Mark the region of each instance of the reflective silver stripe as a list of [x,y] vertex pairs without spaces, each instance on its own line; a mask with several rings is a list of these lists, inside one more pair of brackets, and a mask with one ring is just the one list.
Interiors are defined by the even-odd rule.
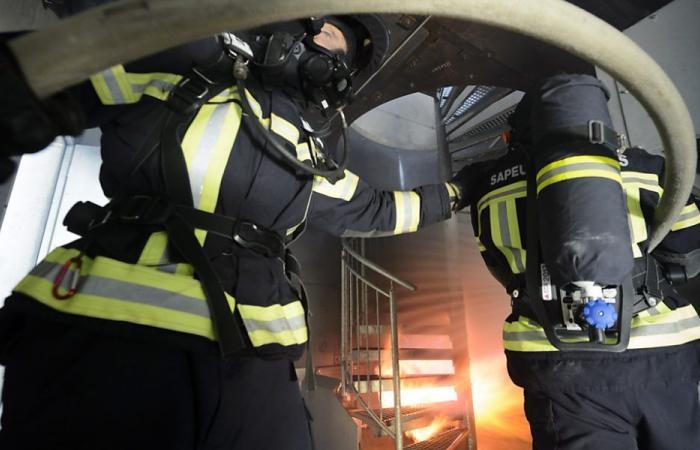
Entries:
[[[682,332],[686,330],[700,326],[700,317],[695,316],[669,323],[651,324],[645,324],[631,328],[631,339],[637,337],[662,335]],[[546,334],[542,331],[525,331],[521,332],[503,332],[503,341],[534,341],[547,340]]]
[[260,321],[244,317],[243,320],[247,330],[251,333],[257,331],[266,331],[274,333],[289,332],[302,329],[306,327],[305,317],[301,314],[300,316],[288,318],[287,319],[283,318],[267,321]]
[[112,69],[108,69],[102,72],[102,74],[106,85],[115,104],[125,104],[126,100],[124,97],[115,75]]
[[508,223],[507,205],[506,202],[501,202],[497,205],[498,207],[499,227],[501,232],[501,236],[504,246],[511,250],[513,254],[516,266],[519,272],[517,273],[522,273],[526,270],[523,263],[522,250],[515,247],[511,239]]
[[601,163],[587,162],[589,163],[579,163],[567,165],[550,170],[536,179],[538,186],[553,177],[563,173],[582,170],[601,170],[610,172],[617,175],[620,172],[615,168],[607,164]]
[[507,197],[511,197],[518,194],[526,194],[527,190],[527,186],[521,186],[516,188],[507,190],[503,192],[496,194],[492,196],[488,196],[488,194],[481,199],[478,204],[478,210],[480,211],[485,204],[490,203],[501,198]]
[[525,332],[503,332],[503,341],[535,341],[548,340],[544,332],[545,331],[540,332],[536,331],[529,331]]
[[681,214],[676,220],[676,222],[680,222],[686,220],[696,217],[700,216],[700,212],[696,208],[695,210],[685,213]]
[[[395,234],[399,234],[414,231],[418,227],[420,215],[420,199],[416,193],[411,191],[402,192],[397,190],[394,194],[396,221],[394,232]],[[417,199],[416,203],[414,206],[414,199]]]
[[[164,265],[159,265],[154,267],[159,271],[168,273],[175,274],[177,269],[177,264],[162,264]],[[163,262],[163,260],[167,261],[168,260],[166,256],[167,252],[167,249],[162,259]]]
[[202,191],[204,188],[204,182],[212,156],[216,147],[216,143],[219,138],[222,129],[230,106],[229,104],[223,104],[216,107],[211,116],[207,124],[201,140],[198,144],[195,156],[189,169],[188,167],[193,199],[195,208],[199,207]]
[[[80,277],[79,288],[80,294],[97,296],[119,301],[124,301],[174,310],[208,318],[210,317],[208,306],[206,301],[176,293],[147,286],[125,282],[93,275]],[[43,278],[53,283],[62,268],[61,264],[44,261],[31,271],[32,275]],[[64,277],[61,287],[67,290],[70,283],[70,277]]]

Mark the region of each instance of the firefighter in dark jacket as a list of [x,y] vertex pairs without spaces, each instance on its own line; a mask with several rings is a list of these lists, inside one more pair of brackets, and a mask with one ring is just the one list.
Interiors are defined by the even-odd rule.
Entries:
[[[302,124],[301,109],[321,91],[313,79],[294,80],[270,87],[282,74],[262,81],[255,68],[235,79],[229,75],[250,49],[229,34],[182,46],[145,59],[105,70],[71,91],[78,98],[90,126],[102,128],[101,185],[112,203],[103,208],[82,203],[66,220],[84,238],[54,250],[18,284],[0,312],[0,355],[6,367],[0,445],[3,449],[47,448],[96,449],[206,449],[305,450],[311,448],[309,427],[292,364],[302,353],[308,338],[303,292],[295,281],[295,261],[284,250],[308,222],[335,235],[376,232],[388,235],[410,232],[451,216],[451,185],[429,185],[405,192],[377,191],[346,169],[338,175]],[[355,16],[315,21],[315,34],[295,40],[288,34],[261,35],[270,53],[281,40],[285,58],[316,58],[334,72],[365,57],[365,64],[378,63],[382,44],[359,32],[357,25],[372,18]],[[283,146],[299,161],[333,177],[307,174],[274,149]],[[226,71],[217,70],[222,59],[230,58]],[[302,68],[292,74],[301,78]]]
[[[647,240],[655,209],[663,190],[664,159],[636,147],[618,151],[591,129],[598,127],[605,135],[612,127],[606,103],[608,93],[597,79],[584,75],[560,75],[550,78],[523,98],[511,119],[509,152],[499,159],[466,167],[452,180],[462,190],[461,206],[469,205],[474,233],[487,268],[506,289],[512,300],[513,312],[504,323],[503,338],[509,373],[514,383],[524,388],[525,412],[530,424],[535,449],[635,449],[682,450],[700,447],[700,320],[694,307],[673,286],[700,272],[700,213],[697,199],[691,198],[664,241],[648,255]],[[626,299],[631,309],[628,340],[623,337],[623,346],[607,352],[606,345],[613,344],[623,324],[616,324]],[[628,276],[634,295],[616,299]],[[585,290],[599,288],[590,301],[575,306]],[[545,317],[537,315],[537,297]],[[552,330],[547,334],[543,322],[550,322]],[[539,242],[527,234],[539,234]]]

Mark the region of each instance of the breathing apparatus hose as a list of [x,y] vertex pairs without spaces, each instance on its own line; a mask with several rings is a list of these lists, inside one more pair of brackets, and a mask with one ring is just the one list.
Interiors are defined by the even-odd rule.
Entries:
[[405,13],[450,17],[484,24],[526,35],[560,48],[597,65],[625,85],[647,110],[660,133],[667,158],[663,196],[656,211],[655,223],[650,238],[650,252],[665,237],[687,200],[693,186],[697,156],[693,123],[679,92],[658,64],[632,41],[606,22],[563,0],[531,0],[525,3],[508,0],[443,0],[436,2],[421,0],[316,0],[251,2],[247,0],[121,0],[74,16],[50,28],[14,39],[9,44],[28,82],[38,97],[45,98],[60,90],[83,81],[100,70],[226,30],[240,30],[296,18],[364,12],[383,13]]
[[[237,58],[234,64],[234,76],[236,80],[241,101],[241,105],[249,124],[263,137],[286,162],[294,168],[302,172],[310,175],[323,177],[334,183],[344,177],[344,172],[347,164],[348,156],[347,124],[343,112],[339,111],[342,122],[342,136],[343,144],[340,162],[336,163],[329,159],[327,161],[337,167],[327,170],[322,169],[306,164],[298,159],[296,155],[292,154],[276,136],[269,130],[264,127],[253,110],[247,97],[247,92],[245,88],[245,80],[248,74],[248,68],[241,58]],[[310,148],[312,157],[312,165],[313,163],[313,152]]]

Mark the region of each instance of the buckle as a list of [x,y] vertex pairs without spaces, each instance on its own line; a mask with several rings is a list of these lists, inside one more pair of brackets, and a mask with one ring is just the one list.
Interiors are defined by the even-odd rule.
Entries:
[[590,120],[588,123],[588,141],[593,144],[603,145],[613,150],[617,150],[620,146],[619,135],[613,130],[609,128],[600,120]]
[[154,225],[163,224],[171,215],[173,211],[173,207],[172,203],[162,197],[156,197],[144,195],[136,195],[123,200],[119,205],[115,207],[115,213],[118,219],[122,221],[142,224],[147,225]]
[[260,227],[256,224],[248,221],[238,221],[235,225],[233,229],[232,239],[241,246],[269,258],[280,258],[284,256],[285,248],[283,243],[279,236],[275,233]]
[[189,77],[182,80],[170,93],[170,95],[166,102],[169,108],[179,113],[185,114],[189,114],[197,110],[203,103],[210,92],[210,88],[214,83],[199,71],[192,69],[197,77]]

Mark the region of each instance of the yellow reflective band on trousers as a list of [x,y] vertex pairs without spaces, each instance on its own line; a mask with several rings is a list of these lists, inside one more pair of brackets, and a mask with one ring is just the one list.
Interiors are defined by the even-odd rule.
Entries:
[[[17,285],[14,291],[30,296],[45,305],[63,313],[108,320],[126,322],[196,335],[212,340],[216,340],[207,303],[200,282],[190,277],[162,272],[148,267],[130,264],[99,256],[94,259],[83,256],[81,276],[77,294],[68,300],[58,300],[53,297],[52,290],[53,282],[66,260],[78,255],[78,250],[58,248],[52,252]],[[284,305],[276,304],[264,307],[237,303],[232,296],[226,295],[231,311],[238,308],[253,346],[258,347],[269,344],[300,345],[306,342],[308,335],[302,303],[297,300]],[[70,278],[70,273],[65,277],[63,289],[67,289]]]
[[109,105],[128,104],[138,102],[144,94],[161,100],[165,100],[175,85],[183,78],[179,75],[164,73],[127,73],[123,65],[117,65],[89,77],[92,85],[102,104]]
[[523,180],[496,189],[484,195],[477,203],[478,219],[478,240],[482,233],[482,223],[481,216],[484,209],[488,208],[491,239],[494,245],[505,257],[512,272],[516,274],[523,273],[526,267],[526,252],[521,238],[520,227],[518,221],[516,203],[517,199],[527,197],[527,183]]
[[319,176],[314,177],[312,192],[321,194],[328,197],[350,201],[353,197],[356,191],[359,181],[359,177],[347,169],[344,171],[345,177],[334,184],[330,183],[326,178]]
[[[686,306],[672,310],[661,302],[657,307],[642,312],[633,318],[631,326],[631,335],[628,349],[654,348],[679,345],[700,339],[700,319],[692,305]],[[558,351],[546,338],[543,328],[533,321],[522,315],[516,322],[504,322],[503,335],[504,347],[508,350],[514,351],[533,352]],[[564,342],[581,342],[587,340],[582,339],[565,339]]]
[[578,178],[596,177],[609,179],[617,182],[621,184],[620,168],[619,161],[608,157],[596,156],[574,156],[550,163],[541,169],[536,176],[538,194],[545,188],[555,183]]
[[394,195],[396,222],[393,234],[398,234],[414,232],[418,229],[420,218],[421,202],[420,197],[416,192],[408,191],[404,192],[395,190]]

